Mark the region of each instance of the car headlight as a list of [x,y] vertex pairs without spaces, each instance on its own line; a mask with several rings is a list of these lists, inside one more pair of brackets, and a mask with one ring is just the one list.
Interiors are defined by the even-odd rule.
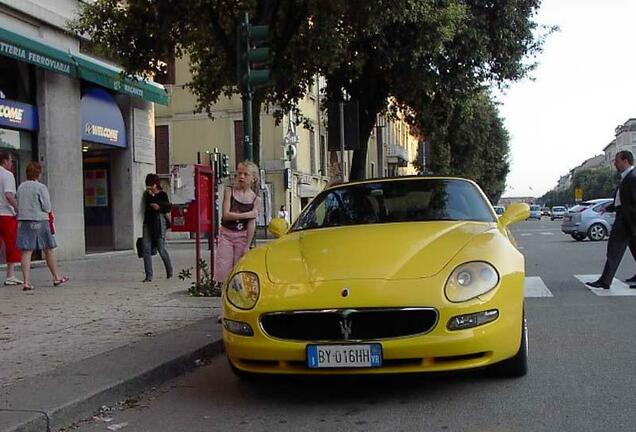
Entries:
[[448,279],[445,286],[445,293],[448,300],[452,302],[463,302],[472,299],[493,289],[499,283],[499,276],[495,268],[491,265],[485,262],[476,262],[465,263],[455,268]]
[[226,289],[226,298],[232,305],[239,309],[248,310],[254,308],[259,297],[260,292],[259,279],[256,273],[250,272],[237,272],[230,280]]

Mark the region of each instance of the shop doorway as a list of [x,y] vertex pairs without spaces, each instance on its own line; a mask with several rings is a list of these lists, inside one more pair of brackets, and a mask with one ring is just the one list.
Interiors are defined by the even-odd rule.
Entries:
[[[111,151],[89,149],[88,144],[84,142],[83,155],[83,178],[85,235],[86,253],[94,253],[114,250],[114,244],[113,210],[111,188]],[[91,143],[90,147],[97,147]]]

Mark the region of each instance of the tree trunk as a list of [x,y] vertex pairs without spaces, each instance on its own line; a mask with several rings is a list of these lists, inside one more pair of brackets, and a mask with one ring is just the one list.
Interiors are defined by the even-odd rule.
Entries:
[[366,176],[366,167],[368,148],[368,142],[373,128],[376,122],[377,114],[379,110],[372,109],[362,106],[362,101],[360,101],[359,114],[359,140],[360,138],[359,148],[353,152],[352,163],[350,173],[350,180],[363,180]]
[[352,163],[350,173],[350,180],[361,180],[365,178],[366,174],[366,167],[369,137],[375,125],[378,113],[387,106],[388,93],[380,88],[380,81],[376,80],[368,80],[365,87],[358,93],[359,109],[359,148],[353,152]]

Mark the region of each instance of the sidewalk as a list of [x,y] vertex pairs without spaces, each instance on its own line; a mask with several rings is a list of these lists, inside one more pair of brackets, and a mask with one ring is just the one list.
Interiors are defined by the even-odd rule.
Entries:
[[[221,329],[214,318],[219,314],[220,298],[190,297],[187,292],[190,282],[177,279],[179,271],[194,264],[194,249],[192,244],[170,244],[168,248],[173,262],[175,277],[167,281],[160,258],[154,257],[155,280],[151,283],[140,283],[144,276],[142,261],[131,252],[90,256],[81,260],[60,263],[61,272],[71,277],[70,283],[54,288],[48,269],[42,265],[33,269],[34,291],[24,293],[20,287],[0,286],[0,431],[47,431],[47,419],[51,430],[55,430],[91,413],[102,405],[112,403],[174,376],[195,366],[195,360],[222,352]],[[202,251],[203,258],[209,256],[207,251]]]

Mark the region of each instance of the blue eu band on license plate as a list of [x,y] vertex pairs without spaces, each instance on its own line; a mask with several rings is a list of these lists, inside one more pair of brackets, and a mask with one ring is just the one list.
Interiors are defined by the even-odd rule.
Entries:
[[307,364],[309,368],[369,368],[382,366],[382,349],[381,344],[340,344],[336,345],[307,345]]

